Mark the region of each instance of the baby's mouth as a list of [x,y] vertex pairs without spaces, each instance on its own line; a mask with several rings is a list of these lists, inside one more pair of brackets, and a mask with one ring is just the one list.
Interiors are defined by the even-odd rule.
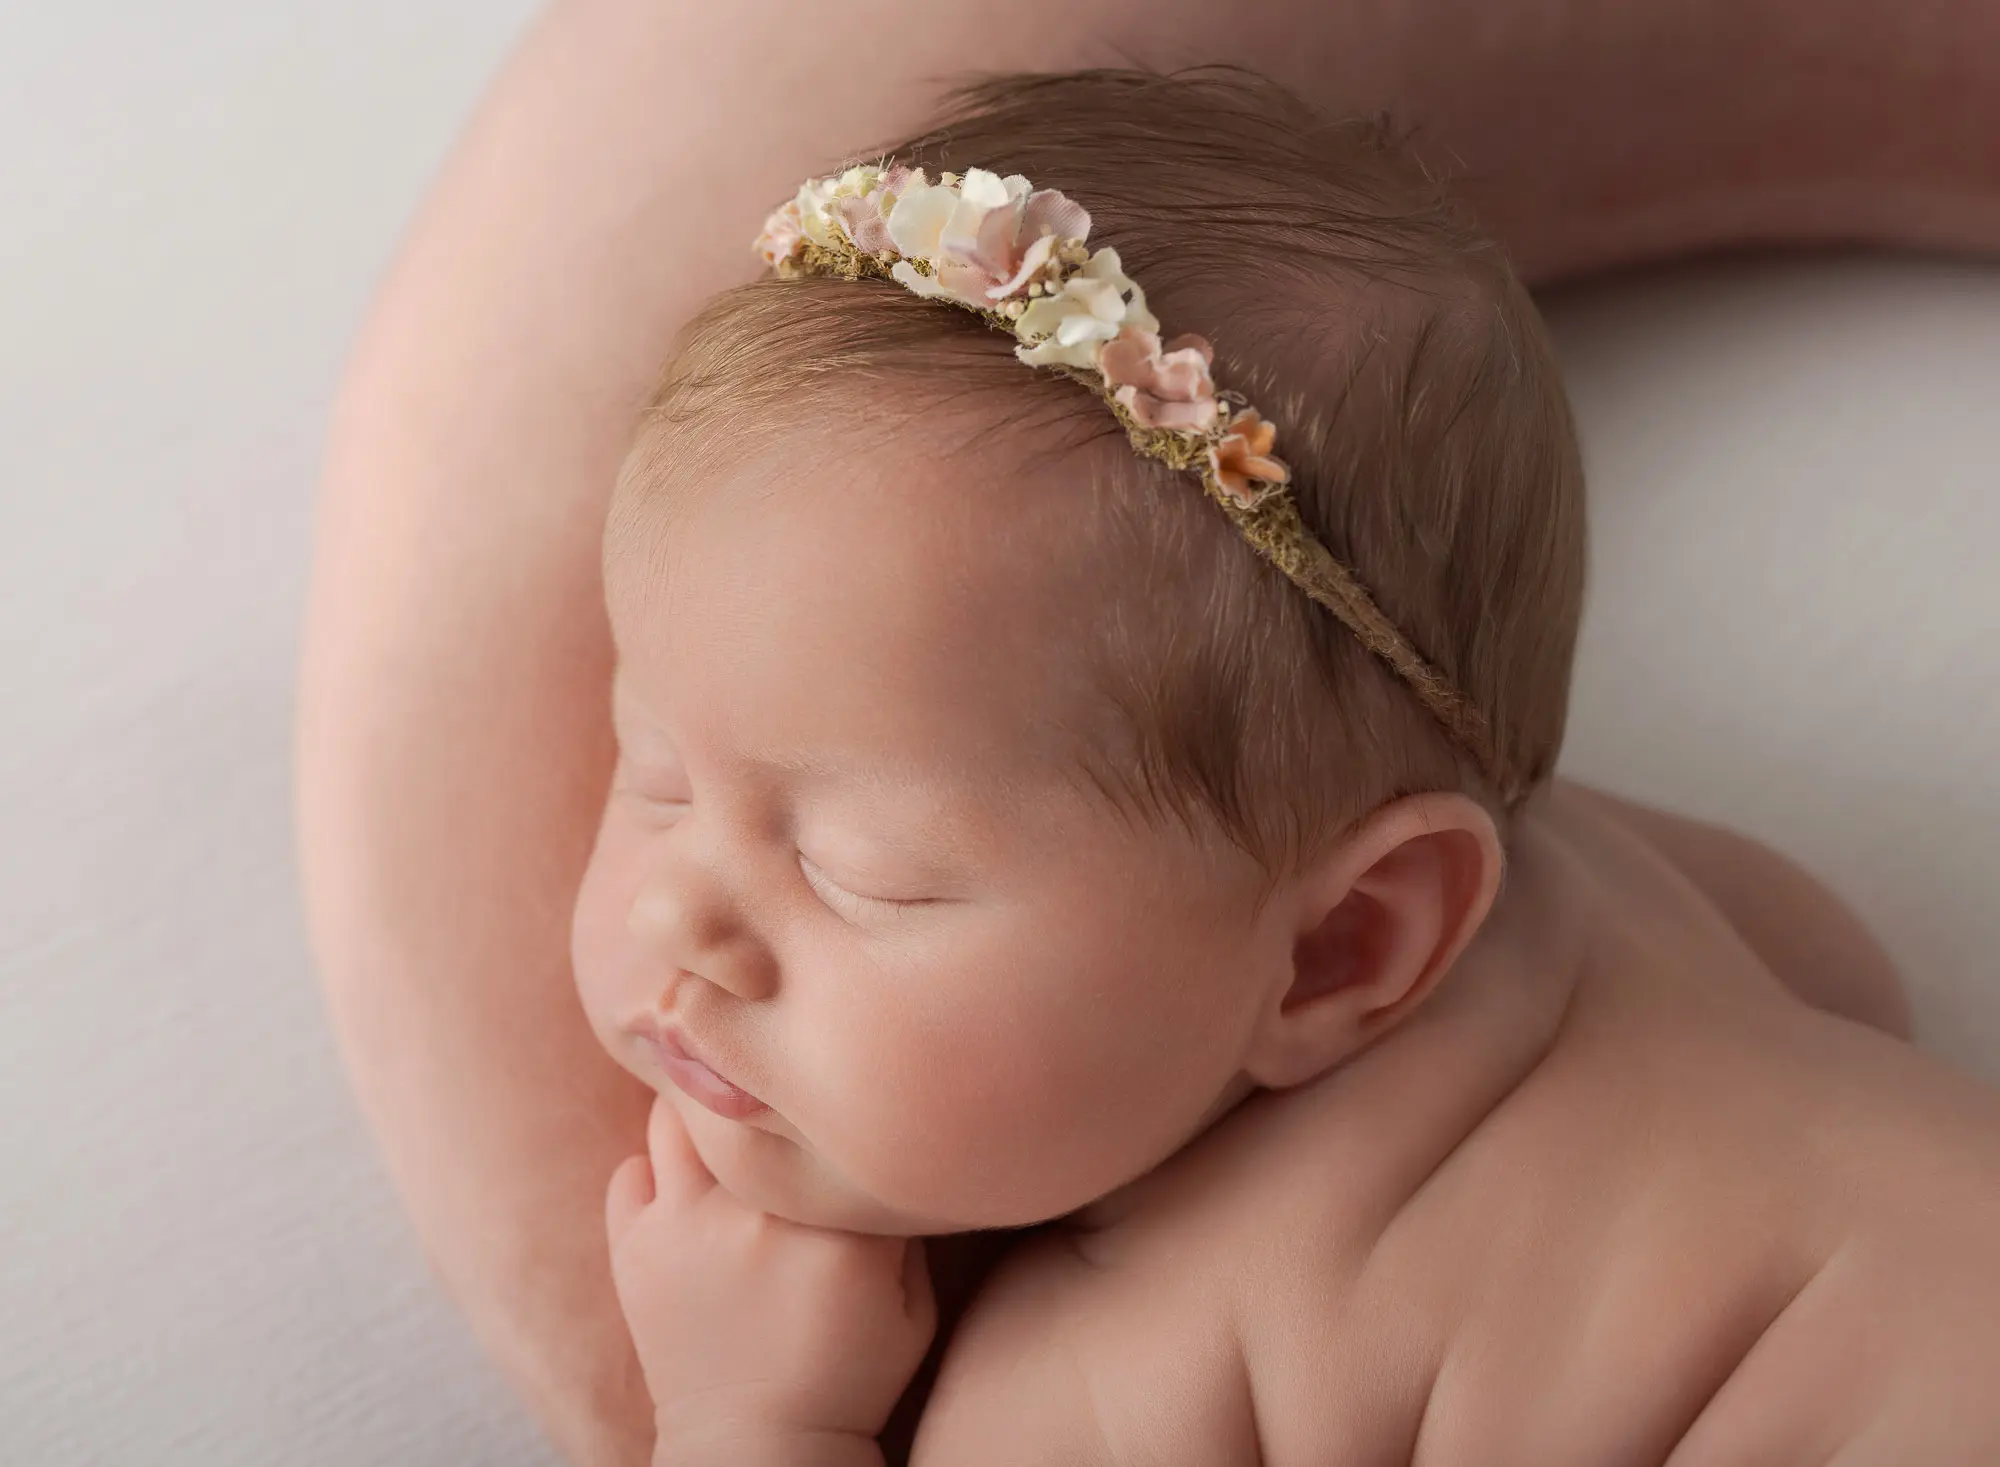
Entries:
[[744,1120],[769,1110],[765,1103],[731,1082],[694,1054],[681,1034],[674,1028],[664,1025],[652,1025],[640,1030],[638,1037],[657,1067],[682,1092],[719,1116],[734,1120]]

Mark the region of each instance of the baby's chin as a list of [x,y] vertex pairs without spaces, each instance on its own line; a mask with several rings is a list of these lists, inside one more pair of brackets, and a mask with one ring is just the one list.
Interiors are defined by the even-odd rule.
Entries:
[[891,1236],[921,1236],[960,1231],[955,1227],[903,1213],[863,1193],[836,1175],[822,1160],[775,1126],[724,1119],[676,1096],[676,1103],[698,1154],[719,1185],[748,1207],[803,1225],[831,1230]]

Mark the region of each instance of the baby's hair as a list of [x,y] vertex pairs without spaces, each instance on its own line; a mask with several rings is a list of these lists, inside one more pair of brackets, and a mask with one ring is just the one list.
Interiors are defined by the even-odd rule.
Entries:
[[[1213,343],[1215,374],[1275,420],[1302,519],[1424,656],[1486,718],[1497,759],[1518,778],[1515,805],[1551,774],[1561,745],[1584,582],[1584,481],[1566,396],[1537,312],[1500,249],[1383,119],[1328,120],[1270,81],[1231,67],[1168,75],[1110,70],[989,77],[957,89],[933,129],[874,155],[936,173],[976,167],[1021,174],[1090,210],[1092,246],[1113,245],[1161,319]],[[1028,452],[1076,464],[1079,526],[1102,567],[1102,617],[1082,636],[1121,730],[1115,746],[1093,749],[1088,774],[1124,811],[1216,826],[1274,873],[1291,867],[1389,798],[1429,790],[1464,789],[1505,815],[1504,801],[1407,688],[1339,622],[1255,554],[1194,482],[1134,453],[1101,401],[1072,381],[1016,362],[1011,340],[972,316],[875,280],[764,279],[720,295],[686,329],[653,398],[621,488],[620,505],[777,429],[860,419],[884,436],[931,412],[973,412]]]

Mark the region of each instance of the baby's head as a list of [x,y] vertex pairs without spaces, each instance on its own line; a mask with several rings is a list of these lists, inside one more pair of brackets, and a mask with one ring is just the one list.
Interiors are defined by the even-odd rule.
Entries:
[[1061,373],[1027,366],[981,317],[882,280],[767,278],[720,296],[684,334],[622,475],[606,536],[620,762],[576,919],[576,971],[595,1027],[618,1059],[674,1099],[708,1167],[745,1201],[803,1221],[887,1233],[1023,1224],[1072,1211],[1150,1170],[1253,1088],[1302,1084],[1374,1041],[1419,1005],[1485,917],[1498,886],[1508,816],[1556,762],[1582,591],[1582,478],[1564,394],[1535,311],[1499,252],[1378,124],[1326,123],[1254,78],[1089,73],[999,80],[962,95],[948,120],[890,155],[913,168],[1019,173],[1090,211],[1089,246],[1113,245],[1166,334],[1197,332],[1213,344],[1213,378],[1271,419],[1305,525],[1483,723],[1490,749],[1478,758],[1354,632],[1263,559],[1195,476],[1139,455],[1102,397]]

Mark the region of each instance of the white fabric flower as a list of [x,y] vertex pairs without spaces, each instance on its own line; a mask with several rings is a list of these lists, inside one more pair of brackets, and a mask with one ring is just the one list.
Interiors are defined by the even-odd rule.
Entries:
[[835,224],[840,218],[842,201],[848,198],[866,196],[883,180],[884,172],[879,165],[866,164],[850,167],[841,174],[809,179],[801,186],[795,198],[804,237],[821,246],[832,245],[841,235]]
[[1107,247],[1093,253],[1083,267],[1065,281],[1057,292],[1032,300],[1014,325],[1022,344],[1015,349],[1019,359],[1031,365],[1063,365],[1080,368],[1095,367],[1100,350],[1128,326],[1157,333],[1159,324],[1147,308],[1141,288],[1124,273],[1117,250]]
[[894,249],[905,258],[928,261],[936,254],[943,227],[958,202],[958,189],[948,184],[930,184],[922,170],[918,170],[907,182],[890,211],[887,223]]
[[987,170],[972,169],[958,182],[928,185],[921,172],[912,179],[890,213],[889,230],[898,252],[908,259],[934,263],[953,244],[976,243],[979,222],[989,210],[1002,207],[1030,191],[1026,178],[1016,174],[1004,180]]
[[796,198],[800,229],[805,239],[822,246],[832,245],[839,234],[830,208],[837,179],[831,177],[811,179],[801,185]]
[[871,191],[884,174],[880,165],[862,164],[849,167],[834,179],[833,197],[839,198],[864,195]]

